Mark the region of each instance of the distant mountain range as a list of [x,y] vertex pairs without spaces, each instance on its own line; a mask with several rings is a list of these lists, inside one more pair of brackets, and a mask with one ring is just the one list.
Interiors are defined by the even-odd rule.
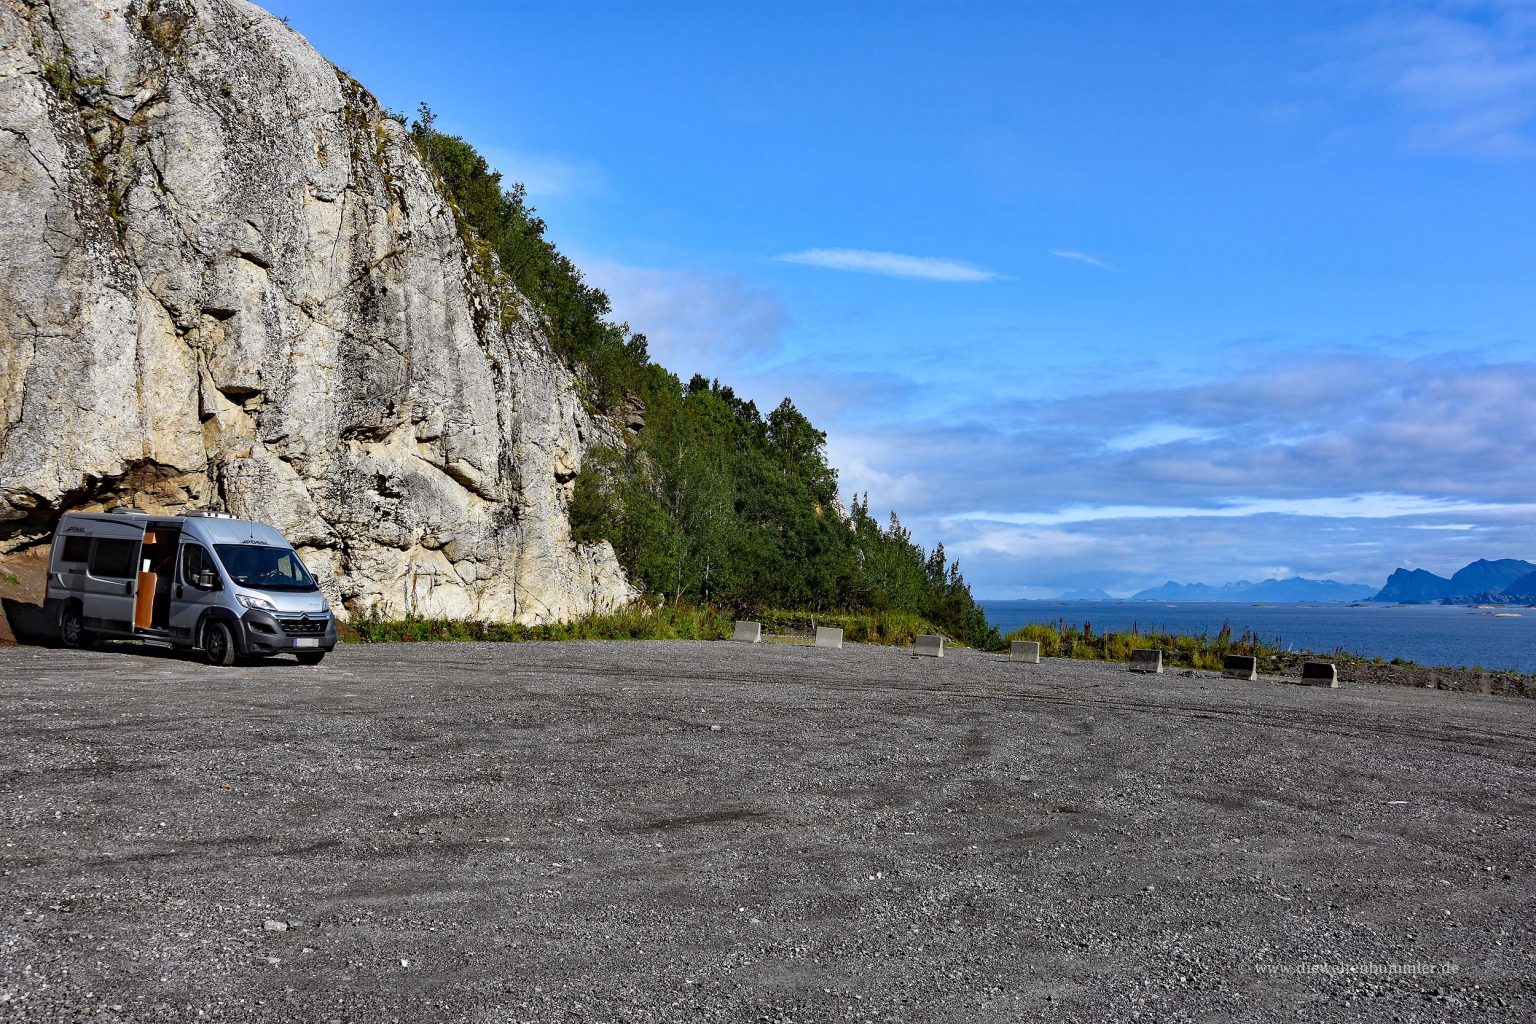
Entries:
[[1284,579],[1269,578],[1257,583],[1244,580],[1217,587],[1202,583],[1184,584],[1170,581],[1158,587],[1133,594],[1130,600],[1196,603],[1201,602],[1348,602],[1370,599],[1376,590],[1369,585],[1291,577]]
[[1057,598],[1062,601],[1111,601],[1115,599],[1104,590],[1096,588],[1084,588],[1065,592]]
[[[1411,604],[1507,604],[1536,605],[1536,563],[1518,559],[1478,560],[1460,569],[1448,579],[1422,569],[1399,569],[1393,572],[1382,588],[1297,577],[1282,579],[1269,578],[1257,583],[1245,580],[1216,586],[1202,583],[1181,583],[1173,581],[1135,593],[1127,600],[1176,603],[1255,603],[1259,602],[1298,603],[1373,602]],[[1057,600],[1070,601],[1094,601],[1117,600],[1101,589],[1087,588],[1065,592]]]
[[1421,569],[1397,569],[1388,579],[1385,586],[1370,600],[1383,603],[1506,604],[1536,604],[1536,563],[1518,559],[1485,560],[1479,559],[1464,567],[1448,579]]

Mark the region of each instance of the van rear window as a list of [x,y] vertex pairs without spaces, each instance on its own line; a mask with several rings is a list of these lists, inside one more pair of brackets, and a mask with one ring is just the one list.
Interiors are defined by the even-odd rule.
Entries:
[[93,576],[112,579],[135,579],[135,556],[139,546],[138,542],[125,539],[97,538],[90,560],[90,572]]
[[64,540],[60,557],[61,561],[79,563],[88,562],[90,549],[90,538],[83,536],[68,536]]

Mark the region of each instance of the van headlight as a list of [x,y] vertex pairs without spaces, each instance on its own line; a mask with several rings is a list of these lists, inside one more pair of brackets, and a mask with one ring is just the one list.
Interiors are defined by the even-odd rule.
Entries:
[[239,602],[247,608],[276,612],[277,609],[273,603],[262,597],[239,594],[235,596]]

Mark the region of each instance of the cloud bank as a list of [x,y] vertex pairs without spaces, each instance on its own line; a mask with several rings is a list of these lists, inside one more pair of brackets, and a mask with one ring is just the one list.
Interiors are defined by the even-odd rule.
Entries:
[[1171,578],[1212,583],[1264,576],[1277,566],[1318,578],[1377,583],[1400,564],[1446,573],[1477,557],[1536,556],[1536,420],[1527,413],[1536,387],[1536,362],[1476,363],[1444,355],[1419,359],[1354,354],[1320,357],[1173,388],[1127,388],[1046,400],[1016,400],[979,408],[956,394],[950,404],[892,429],[840,428],[836,448],[851,454],[849,484],[869,490],[876,511],[895,506],[923,537],[942,538],[982,596],[1046,596],[1089,585],[1124,594]]

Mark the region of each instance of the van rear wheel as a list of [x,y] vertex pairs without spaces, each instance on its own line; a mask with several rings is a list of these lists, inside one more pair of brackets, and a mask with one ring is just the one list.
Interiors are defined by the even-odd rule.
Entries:
[[216,619],[208,623],[204,628],[203,651],[208,664],[227,667],[234,665],[236,660],[236,648],[233,635],[227,623]]
[[60,635],[61,641],[65,647],[73,649],[84,649],[91,646],[92,638],[89,632],[85,629],[79,609],[74,607],[68,607],[63,613],[60,626]]

